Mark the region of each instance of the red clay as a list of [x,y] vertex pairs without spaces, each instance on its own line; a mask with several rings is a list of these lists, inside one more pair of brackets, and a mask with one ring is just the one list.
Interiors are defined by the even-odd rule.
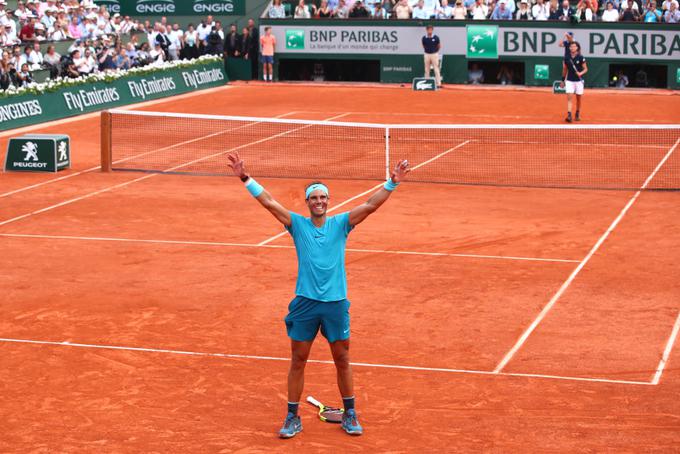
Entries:
[[[362,438],[349,438],[335,425],[320,423],[311,407],[303,408],[304,433],[289,441],[275,438],[284,413],[287,361],[228,358],[0,342],[3,435],[0,440],[0,452],[317,452],[330,449],[361,452],[672,452],[680,443],[680,377],[675,350],[658,386],[362,366],[354,367],[359,409],[366,432]],[[282,320],[294,288],[295,254],[291,248],[249,248],[283,231],[232,178],[159,175],[1,225],[0,234],[70,236],[62,239],[0,236],[5,267],[0,337],[287,358],[288,344]],[[350,235],[347,267],[352,308],[353,360],[362,363],[491,372],[576,266],[574,262],[517,261],[502,257],[527,257],[581,261],[630,198],[633,192],[474,187],[406,183],[385,206]],[[678,193],[644,193],[504,371],[511,372],[650,382],[680,308]],[[313,87],[274,85],[247,85],[150,106],[148,110],[320,119],[341,115],[340,121],[404,122],[556,123],[561,120],[564,99],[543,91],[476,91],[452,89],[426,94],[398,88]],[[0,198],[0,222],[145,176],[139,173],[90,172]],[[597,123],[677,121],[680,97],[600,92],[586,94],[585,120]],[[0,194],[91,168],[98,164],[98,120],[90,119],[41,130],[72,135],[75,169],[57,174],[2,174]],[[310,363],[305,390],[323,401],[338,401],[333,365]],[[288,208],[304,213],[301,180],[264,179],[260,180]],[[330,181],[333,205],[374,187],[374,181]],[[477,255],[473,257],[387,254],[375,251],[432,252]],[[312,351],[314,359],[331,359],[321,338]],[[286,235],[270,245],[291,246]],[[351,210],[363,197],[342,208]]]

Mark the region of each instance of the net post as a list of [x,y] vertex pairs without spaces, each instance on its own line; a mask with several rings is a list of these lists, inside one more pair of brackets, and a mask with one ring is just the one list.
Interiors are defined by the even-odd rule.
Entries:
[[100,140],[101,162],[101,172],[112,172],[112,142],[111,138],[112,130],[111,126],[112,120],[112,114],[108,111],[102,111],[100,118],[100,128],[101,135]]
[[390,178],[390,130],[389,126],[385,126],[385,160],[386,176],[385,178],[386,180]]

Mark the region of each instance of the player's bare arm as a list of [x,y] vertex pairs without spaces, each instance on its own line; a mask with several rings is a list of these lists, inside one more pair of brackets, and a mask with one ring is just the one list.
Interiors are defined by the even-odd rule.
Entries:
[[[375,193],[363,204],[356,207],[349,212],[349,223],[354,226],[356,226],[368,217],[371,213],[375,212],[390,196],[392,191],[383,186],[382,188]],[[391,175],[390,179],[393,184],[397,185],[402,181],[411,170],[408,166],[408,162],[405,160],[400,160],[395,167]],[[385,184],[388,185],[389,181]]]
[[265,208],[280,222],[287,227],[291,225],[291,219],[290,212],[272,197],[272,195],[253,180],[247,172],[245,166],[244,162],[239,155],[238,152],[228,153],[229,165],[236,176],[240,178],[247,186],[250,184],[254,184],[262,189],[255,197],[261,205]]

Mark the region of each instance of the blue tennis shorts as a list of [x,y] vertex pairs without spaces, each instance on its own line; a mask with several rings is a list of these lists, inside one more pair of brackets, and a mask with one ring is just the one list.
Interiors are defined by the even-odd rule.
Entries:
[[320,328],[323,336],[330,342],[349,339],[350,335],[350,317],[349,310],[351,303],[346,299],[338,301],[326,302],[310,299],[300,296],[296,296],[289,305],[289,312],[285,319],[288,336],[292,339],[298,341],[309,341],[314,340]]
[[274,61],[274,57],[272,56],[261,56],[262,63],[269,64],[273,64]]

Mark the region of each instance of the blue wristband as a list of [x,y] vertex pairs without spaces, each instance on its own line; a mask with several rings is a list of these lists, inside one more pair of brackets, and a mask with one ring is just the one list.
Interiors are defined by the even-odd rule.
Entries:
[[246,188],[252,196],[257,198],[264,190],[264,188],[251,177],[245,185]]
[[385,183],[384,185],[384,189],[390,192],[394,191],[397,187],[400,184],[398,183],[394,183],[390,177]]

